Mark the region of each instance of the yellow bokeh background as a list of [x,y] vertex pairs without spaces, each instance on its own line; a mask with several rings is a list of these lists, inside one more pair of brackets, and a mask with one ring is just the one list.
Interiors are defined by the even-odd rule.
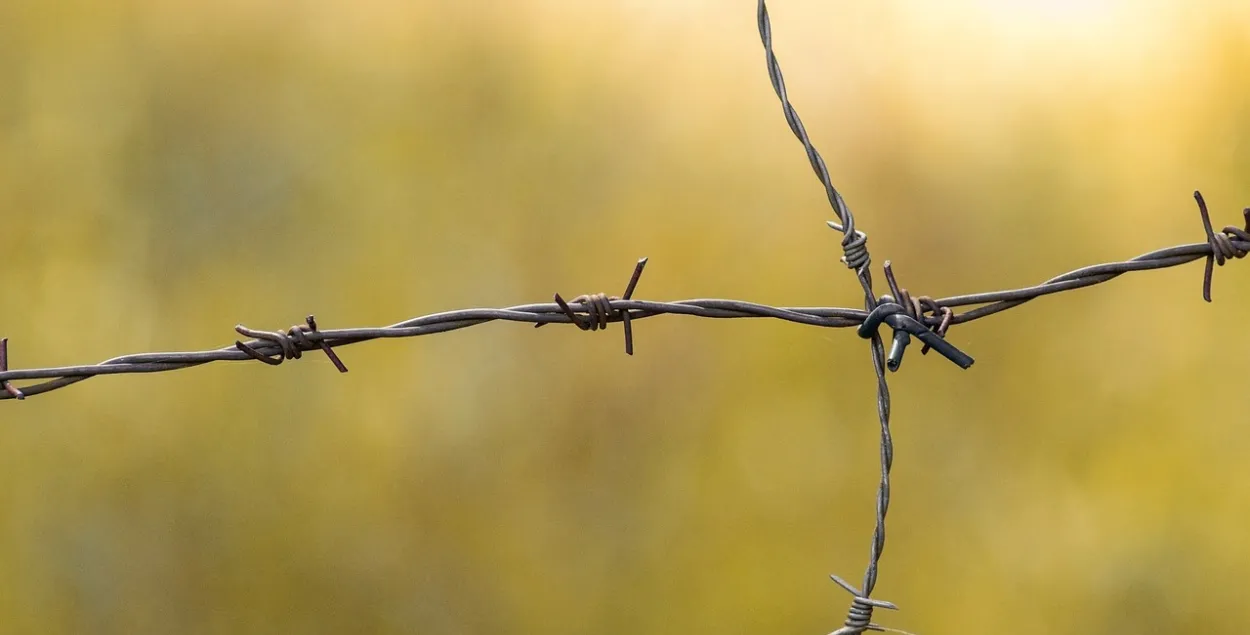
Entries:
[[[636,297],[658,301],[717,296],[785,306],[859,306],[859,286],[842,265],[830,211],[769,85],[752,2],[689,0],[356,3],[10,0],[0,4],[0,319],[14,368],[89,363],[124,353],[212,348],[232,342],[234,323],[277,330],[315,313],[323,327],[374,326],[452,308],[506,306],[623,287],[637,257],[651,257]],[[826,575],[859,581],[868,557],[878,465],[875,383],[866,344],[853,333],[768,321],[663,316],[635,323],[636,356],[622,354],[619,324],[602,333],[499,323],[437,336],[344,347],[345,376],[318,354],[274,368],[242,361],[155,375],[103,377],[0,409],[0,633],[828,633],[841,623],[850,599]],[[901,606],[876,620],[914,633],[1246,633],[1250,561],[1250,413],[1244,405],[1250,270],[1237,260],[1216,273],[1212,306],[1200,300],[1201,264],[1131,275],[952,329],[948,337],[978,360],[969,372],[915,351],[892,377],[896,455],[887,541],[876,596]],[[1245,1],[775,2],[770,6],[778,54],[794,101],[880,263],[891,259],[904,287],[934,297],[1030,285],[1070,269],[1204,238],[1190,193],[1203,190],[1218,226],[1240,223],[1250,190],[1250,12]]]

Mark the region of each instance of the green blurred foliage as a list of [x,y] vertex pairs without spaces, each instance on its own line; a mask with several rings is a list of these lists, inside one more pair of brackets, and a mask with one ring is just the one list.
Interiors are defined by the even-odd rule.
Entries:
[[[636,257],[651,256],[640,298],[732,297],[780,305],[856,305],[859,293],[823,220],[831,215],[769,88],[750,2],[250,2],[8,0],[0,5],[0,325],[17,368],[89,362],[128,352],[206,348],[231,342],[233,323],[277,329],[314,312],[326,327],[377,325],[444,309],[541,301],[553,292],[620,291]],[[365,344],[341,351],[352,372],[341,377],[318,355],[275,368],[240,362],[158,375],[102,378],[22,403],[0,403],[0,633],[524,633],[829,632],[850,601],[825,575],[857,579],[868,556],[878,455],[872,373],[866,345],[852,333],[767,322],[662,317],[637,323],[637,356],[622,356],[618,326],[605,335],[500,323],[436,337]],[[979,359],[970,372],[916,354],[892,380],[897,454],[888,538],[877,595],[904,608],[879,620],[917,633],[1245,632],[1250,488],[1242,317],[1250,310],[1250,273],[1238,261],[1216,274],[1214,306],[1199,300],[1200,265],[1132,276],[951,330],[950,338]],[[892,259],[905,287],[933,296],[1029,285],[1065,270],[1203,238],[1189,192],[1202,188],[1220,224],[1237,223],[1250,191],[1250,12],[1244,2],[963,2],[774,3],[774,32],[793,98],[881,261]]]

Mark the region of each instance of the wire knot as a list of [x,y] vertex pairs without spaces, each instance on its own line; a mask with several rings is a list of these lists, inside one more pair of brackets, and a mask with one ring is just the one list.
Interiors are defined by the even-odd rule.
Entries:
[[[566,302],[559,293],[554,294],[553,299],[570,322],[582,330],[595,331],[606,328],[609,322],[620,321],[624,322],[625,352],[629,355],[633,354],[633,337],[630,311],[613,307],[611,301],[630,300],[648,261],[645,257],[637,262],[623,296],[609,296],[603,293],[578,295],[571,302]],[[579,304],[584,315],[574,310],[569,304]],[[544,322],[535,323],[535,328],[543,326]]]
[[[893,342],[887,360],[887,366],[892,371],[897,371],[901,364],[904,353],[912,335],[924,341],[926,353],[930,347],[962,368],[967,369],[975,362],[972,358],[944,339],[945,332],[952,323],[953,315],[949,307],[943,307],[927,296],[913,298],[897,284],[889,261],[884,266],[888,283],[894,295],[883,295],[856,331],[864,339],[871,338],[883,322],[893,329]],[[934,316],[926,318],[925,312],[934,312]]]
[[[940,305],[932,298],[928,296],[911,296],[909,292],[898,284],[890,261],[886,261],[883,267],[888,284],[896,301],[903,306],[908,316],[929,327],[931,331],[940,337],[945,338],[947,332],[953,321],[954,315],[952,308]],[[932,347],[926,342],[922,348],[922,354],[927,354]]]
[[[349,371],[318,330],[314,315],[308,315],[304,324],[294,325],[286,331],[257,331],[238,324],[235,329],[239,334],[275,344],[281,349],[281,353],[271,356],[261,352],[251,345],[240,341],[235,342],[236,348],[253,358],[266,364],[274,366],[280,365],[285,359],[300,359],[303,351],[319,348],[324,352],[340,373],[345,373]],[[310,338],[309,334],[316,334],[317,338]]]
[[622,311],[611,307],[611,301],[622,299],[618,296],[608,296],[603,293],[579,295],[572,300],[572,304],[582,304],[585,308],[585,316],[580,315],[573,311],[567,302],[558,293],[553,296],[555,301],[574,324],[582,330],[596,331],[600,329],[606,329],[608,323],[622,318]]
[[1233,226],[1226,226],[1219,234],[1213,230],[1205,200],[1199,191],[1194,191],[1194,197],[1199,207],[1200,214],[1211,250],[1211,254],[1207,256],[1204,275],[1203,290],[1204,301],[1211,302],[1211,287],[1214,265],[1223,266],[1228,259],[1243,258],[1250,252],[1233,240],[1243,244],[1250,243],[1250,208],[1243,209],[1243,214],[1246,223],[1244,229]]
[[867,245],[867,237],[865,233],[859,230],[855,230],[851,233],[845,235],[843,224],[834,221],[827,221],[827,225],[831,228],[844,233],[844,237],[841,244],[844,254],[840,260],[850,269],[858,271],[869,265],[871,260]]
[[887,601],[877,600],[866,597],[857,589],[839,577],[831,574],[829,578],[853,595],[853,599],[843,626],[829,635],[859,635],[867,630],[878,631],[884,631],[888,629],[872,622],[872,613],[875,608],[883,608],[897,611],[897,606]]

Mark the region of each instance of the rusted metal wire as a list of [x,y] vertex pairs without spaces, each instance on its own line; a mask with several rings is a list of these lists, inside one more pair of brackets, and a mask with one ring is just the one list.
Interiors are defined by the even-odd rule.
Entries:
[[[858,229],[852,212],[832,182],[827,168],[790,101],[772,41],[771,26],[765,0],[758,0],[757,21],[769,75],[790,130],[800,142],[837,218],[827,224],[842,235],[843,262],[852,270],[864,291],[864,308],[818,307],[776,307],[739,300],[699,299],[665,302],[632,299],[648,259],[639,260],[621,297],[599,293],[580,295],[567,302],[557,292],[552,303],[528,304],[499,309],[475,308],[430,314],[383,327],[320,329],[313,315],[284,331],[259,331],[238,324],[236,332],[252,339],[221,348],[197,351],[129,354],[89,365],[9,370],[7,339],[0,339],[0,401],[43,394],[100,375],[166,372],[214,362],[255,360],[273,366],[316,349],[325,354],[340,373],[348,370],[334,349],[375,339],[414,337],[457,330],[496,321],[532,323],[535,328],[550,324],[573,324],[582,330],[599,331],[614,322],[623,322],[626,354],[634,353],[633,321],[665,314],[721,319],[772,318],[809,326],[832,328],[856,327],[858,335],[868,340],[877,380],[881,473],[869,562],[859,589],[835,575],[830,578],[854,597],[843,626],[831,635],[857,635],[866,631],[895,631],[872,622],[873,608],[897,609],[892,603],[871,598],[885,544],[885,520],[889,505],[893,451],[887,371],[898,371],[911,336],[923,341],[922,354],[932,349],[965,370],[974,360],[946,339],[949,329],[1012,308],[1039,297],[1101,284],[1129,272],[1168,268],[1205,258],[1202,296],[1210,303],[1213,267],[1250,254],[1250,207],[1243,211],[1245,227],[1227,226],[1215,232],[1202,194],[1194,192],[1207,240],[1160,249],[1127,260],[1079,268],[1030,287],[940,298],[912,294],[899,285],[889,260],[882,266],[891,293],[877,296],[873,289],[866,233]],[[878,331],[883,324],[892,329],[892,342],[888,355]],[[44,380],[18,389],[13,381]]]

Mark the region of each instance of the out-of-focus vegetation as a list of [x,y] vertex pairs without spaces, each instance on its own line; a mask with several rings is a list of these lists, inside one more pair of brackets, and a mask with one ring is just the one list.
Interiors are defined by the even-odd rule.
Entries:
[[[127,352],[215,347],[233,340],[232,324],[278,329],[314,312],[325,327],[382,324],[437,310],[541,301],[553,292],[620,291],[637,256],[652,257],[640,298],[732,297],[780,305],[856,305],[861,296],[824,221],[831,214],[769,87],[751,2],[212,2],[6,0],[0,7],[0,320],[16,367],[90,362]],[[825,575],[857,579],[867,558],[878,456],[873,378],[866,344],[853,334],[777,323],[664,317],[637,323],[637,356],[622,355],[619,326],[601,334],[509,324],[343,349],[347,376],[316,355],[276,368],[245,362],[158,375],[102,378],[0,410],[0,631],[7,633],[601,633],[825,633],[840,624],[849,600]],[[893,378],[897,463],[879,595],[904,608],[879,619],[917,633],[1246,633],[1250,506],[1250,416],[1244,406],[1250,266],[1237,261],[1217,272],[1213,306],[1199,300],[1200,265],[1127,277],[951,330],[950,338],[979,360],[970,372],[916,353]],[[1246,2],[965,2],[774,2],[774,34],[793,98],[881,261],[892,259],[905,287],[936,296],[1032,284],[1069,269],[1204,237],[1190,193],[1204,191],[1219,225],[1238,224],[1250,191],[1250,11]]]

